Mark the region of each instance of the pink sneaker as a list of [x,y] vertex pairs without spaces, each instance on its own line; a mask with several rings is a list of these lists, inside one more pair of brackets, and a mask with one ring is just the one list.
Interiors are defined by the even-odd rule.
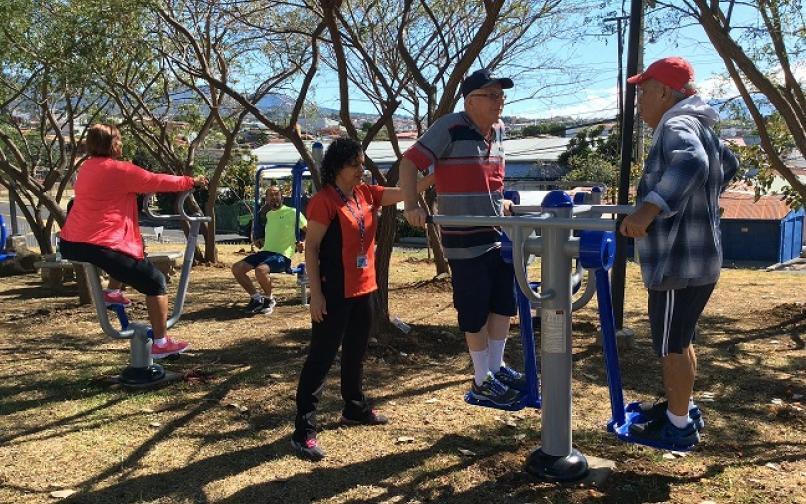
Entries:
[[131,306],[131,300],[124,295],[122,291],[118,290],[104,290],[103,295],[105,304],[108,306],[116,304],[124,306]]
[[166,343],[162,345],[153,344],[151,349],[152,359],[160,359],[170,355],[179,354],[183,352],[189,348],[189,343],[184,341],[177,341],[170,338],[166,338]]

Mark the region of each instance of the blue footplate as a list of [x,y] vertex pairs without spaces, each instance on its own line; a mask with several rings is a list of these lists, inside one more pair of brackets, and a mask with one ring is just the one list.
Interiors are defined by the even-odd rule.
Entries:
[[629,431],[630,425],[644,423],[649,420],[643,414],[638,412],[639,402],[634,402],[625,407],[625,423],[617,426],[612,418],[607,425],[607,430],[616,434],[617,438],[625,442],[647,446],[658,449],[677,451],[689,451],[695,448],[696,444],[688,445],[680,445],[672,443],[667,443],[657,440],[649,440],[635,437],[631,435]]

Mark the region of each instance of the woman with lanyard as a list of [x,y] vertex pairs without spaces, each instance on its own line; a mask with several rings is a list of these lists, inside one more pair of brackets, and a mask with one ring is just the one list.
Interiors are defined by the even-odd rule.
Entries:
[[[296,398],[297,411],[291,445],[301,457],[320,461],[325,455],[317,440],[316,411],[324,386],[325,378],[341,345],[341,394],[345,403],[340,423],[347,425],[378,425],[387,423],[388,419],[371,408],[362,390],[363,365],[373,314],[369,297],[377,290],[375,266],[375,233],[377,225],[377,211],[381,206],[397,204],[404,196],[399,188],[364,184],[362,179],[364,156],[360,143],[342,137],[330,144],[323,158],[321,172],[323,187],[308,203],[306,211],[308,223],[305,245],[305,261],[310,283],[310,308],[312,327],[310,350],[301,372]],[[418,182],[418,188],[421,192],[431,185],[434,176],[429,175]]]

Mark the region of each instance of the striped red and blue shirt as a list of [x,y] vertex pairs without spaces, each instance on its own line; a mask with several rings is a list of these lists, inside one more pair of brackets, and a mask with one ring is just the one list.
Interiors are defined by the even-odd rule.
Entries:
[[[501,121],[493,125],[488,139],[463,111],[446,115],[437,120],[403,155],[424,173],[433,172],[438,196],[437,202],[440,215],[502,216],[505,161],[503,145],[504,127]],[[500,232],[494,227],[442,227],[442,243],[447,259],[467,259],[477,257],[500,246]]]

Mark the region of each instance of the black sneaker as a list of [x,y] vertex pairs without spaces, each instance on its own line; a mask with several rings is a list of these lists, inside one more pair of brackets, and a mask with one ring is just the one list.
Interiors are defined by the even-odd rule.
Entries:
[[645,423],[637,424],[630,424],[629,431],[630,436],[639,440],[644,440],[658,444],[662,444],[664,448],[672,450],[686,450],[690,449],[700,441],[700,436],[691,420],[685,428],[678,428],[671,423],[666,415],[661,418],[651,420]]
[[300,442],[292,438],[291,441],[291,445],[296,454],[302,458],[314,461],[319,461],[326,457],[326,453],[319,445],[317,439],[314,437],[308,439],[303,442]]
[[265,299],[257,300],[255,298],[251,298],[248,304],[242,311],[246,314],[254,314],[261,313]]
[[519,372],[512,368],[503,365],[494,375],[495,379],[499,381],[508,387],[524,393],[528,392],[528,385],[524,374]]
[[520,393],[516,390],[507,386],[495,378],[492,374],[488,374],[486,379],[481,385],[477,385],[473,379],[470,394],[476,400],[482,402],[488,402],[501,407],[513,407],[522,400]]
[[343,414],[340,420],[341,424],[346,426],[367,425],[383,425],[388,423],[389,419],[384,415],[379,413],[375,410],[372,410],[361,418],[350,418]]
[[[636,407],[630,410],[640,413],[644,421],[660,419],[665,417],[668,406],[668,401],[664,400],[658,402],[644,401],[636,403]],[[697,405],[693,405],[689,410],[689,416],[698,432],[704,431],[704,422],[701,411]]]

